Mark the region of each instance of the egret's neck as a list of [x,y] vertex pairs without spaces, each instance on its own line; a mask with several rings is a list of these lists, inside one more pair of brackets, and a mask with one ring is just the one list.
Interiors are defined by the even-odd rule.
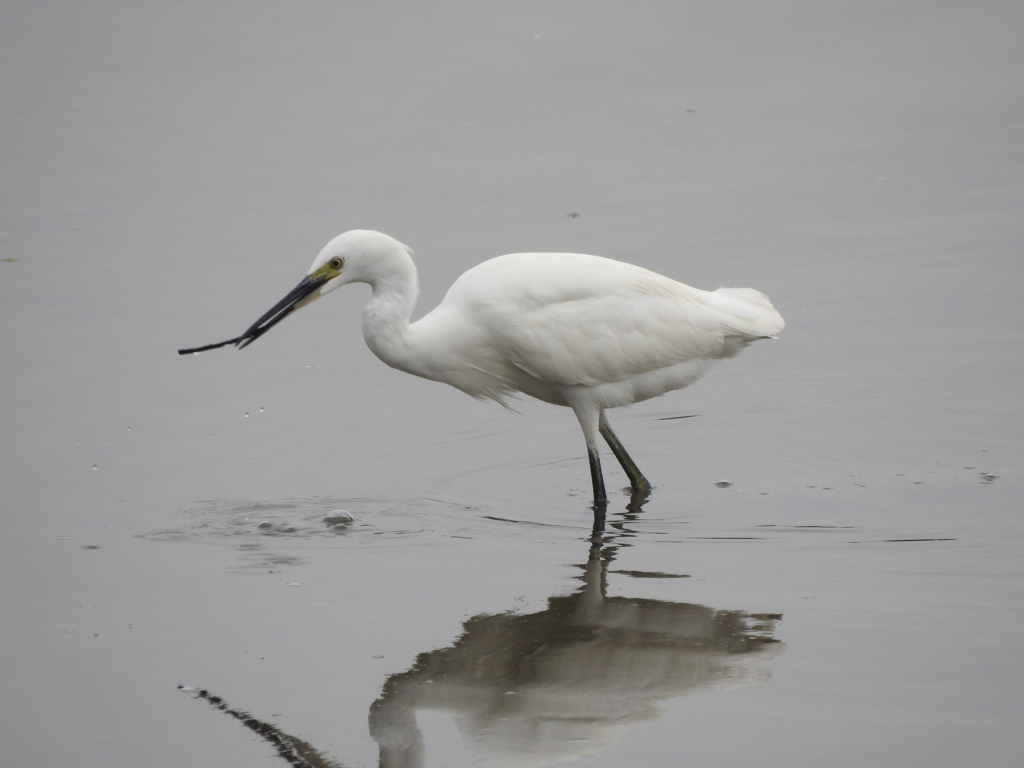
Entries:
[[376,356],[389,366],[416,375],[425,375],[412,348],[409,322],[418,294],[418,278],[416,268],[407,255],[402,261],[390,264],[387,273],[367,280],[372,287],[372,295],[363,312],[363,333],[366,344]]

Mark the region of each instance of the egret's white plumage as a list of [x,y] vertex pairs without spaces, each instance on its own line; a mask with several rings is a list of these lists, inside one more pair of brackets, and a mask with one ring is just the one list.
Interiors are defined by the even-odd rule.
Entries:
[[634,265],[596,256],[567,253],[518,253],[490,259],[460,275],[436,309],[410,325],[419,284],[410,249],[383,233],[356,229],[334,238],[316,257],[304,282],[234,342],[244,346],[295,309],[349,282],[368,282],[373,290],[362,317],[365,343],[385,364],[415,375],[449,384],[476,398],[490,398],[504,404],[506,396],[518,392],[575,410],[588,445],[596,503],[602,503],[605,495],[596,448],[598,433],[603,435],[629,475],[634,492],[650,488],[615,437],[602,412],[606,409],[638,402],[687,386],[706,372],[712,361],[732,356],[752,341],[776,335],[785,324],[765,295],[753,289],[721,288],[710,292],[691,287]]

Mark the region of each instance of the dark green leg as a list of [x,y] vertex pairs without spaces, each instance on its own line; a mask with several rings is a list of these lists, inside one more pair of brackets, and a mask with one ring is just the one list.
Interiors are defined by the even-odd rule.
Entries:
[[[629,478],[632,494],[645,494],[651,490],[651,486],[649,482],[640,471],[612,430],[605,415],[602,410],[599,422],[599,429],[600,433],[607,443],[618,461]],[[592,454],[591,465],[593,471],[595,457]]]
[[593,487],[593,491],[595,507],[600,504],[607,505],[607,495],[604,483],[600,460],[596,446],[588,446],[588,453]]

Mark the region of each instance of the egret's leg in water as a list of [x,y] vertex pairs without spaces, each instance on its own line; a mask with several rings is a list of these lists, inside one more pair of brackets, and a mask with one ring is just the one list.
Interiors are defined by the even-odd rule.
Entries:
[[607,505],[607,495],[604,483],[600,460],[596,444],[588,443],[588,453],[593,489],[595,509],[599,505]]
[[577,417],[584,435],[587,448],[593,488],[594,506],[596,516],[599,507],[603,510],[607,504],[607,495],[604,483],[598,449],[598,439],[601,410],[586,402],[574,402],[570,400],[570,405]]
[[[624,447],[611,429],[605,413],[601,411],[599,422],[599,429],[600,433],[608,444],[616,458],[629,478],[632,494],[644,493],[652,490],[649,482],[643,475]],[[593,458],[591,462],[593,468]]]

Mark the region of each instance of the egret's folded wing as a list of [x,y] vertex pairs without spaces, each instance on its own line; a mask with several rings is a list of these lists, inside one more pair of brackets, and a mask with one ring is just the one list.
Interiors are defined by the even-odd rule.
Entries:
[[588,386],[617,381],[694,360],[729,356],[750,341],[777,333],[784,324],[764,295],[752,289],[722,289],[712,292],[696,289],[634,265],[589,255],[536,253],[501,256],[478,265],[458,278],[436,313],[459,318],[478,340],[474,350],[484,349],[545,382],[566,386]]
[[646,372],[668,367],[696,358],[713,356],[722,345],[724,335],[717,323],[712,322],[693,305],[660,296],[641,294],[593,297],[549,304],[524,313],[521,321],[506,330],[512,352],[511,361],[539,379],[557,384],[590,386],[622,380]]

